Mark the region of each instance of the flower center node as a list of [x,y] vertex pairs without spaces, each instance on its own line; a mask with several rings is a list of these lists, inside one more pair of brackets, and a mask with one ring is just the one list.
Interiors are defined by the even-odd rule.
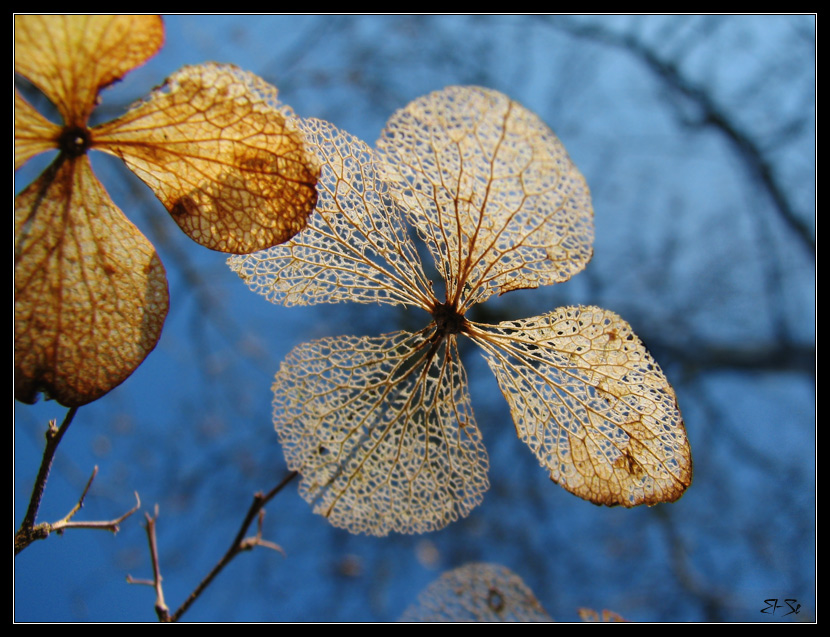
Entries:
[[75,126],[68,126],[63,129],[58,139],[58,146],[62,152],[71,157],[77,157],[85,154],[90,147],[92,142],[91,136],[87,128]]
[[432,312],[438,331],[439,335],[455,334],[461,332],[466,328],[467,322],[463,315],[457,311],[456,305],[446,301],[445,303],[436,305]]

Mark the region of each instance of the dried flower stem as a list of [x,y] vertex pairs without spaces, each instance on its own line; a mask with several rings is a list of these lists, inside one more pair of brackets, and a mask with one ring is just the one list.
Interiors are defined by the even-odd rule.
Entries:
[[46,444],[40,468],[35,482],[27,511],[20,529],[33,527],[43,494],[57,447],[76,414],[78,407],[74,407],[69,409],[60,428],[56,428],[56,420],[50,420],[46,434]]
[[[156,589],[156,613],[160,622],[177,622],[223,569],[239,553],[260,546],[272,549],[284,554],[280,546],[262,538],[262,526],[265,512],[263,507],[299,474],[295,471],[289,473],[268,493],[257,492],[241,525],[228,550],[176,611],[171,615],[164,599],[155,528],[158,511],[156,506],[155,516],[146,515],[147,522],[146,529],[149,543],[154,574],[153,580],[139,580],[127,575],[127,582],[152,586]],[[254,519],[258,520],[256,535],[249,537],[245,536]]]

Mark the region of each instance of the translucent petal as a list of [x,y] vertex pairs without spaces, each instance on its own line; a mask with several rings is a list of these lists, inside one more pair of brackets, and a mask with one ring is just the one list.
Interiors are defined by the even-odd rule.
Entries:
[[497,91],[475,87],[450,87],[414,101],[391,117],[376,146],[390,189],[409,214],[408,219],[419,230],[447,284],[449,301],[460,300],[462,310],[493,295],[521,288],[531,288],[566,280],[585,266],[592,256],[593,214],[588,187],[558,139],[537,116]]
[[420,261],[400,212],[389,198],[384,185],[376,176],[373,151],[362,141],[324,121],[310,119],[302,121],[307,147],[314,151],[322,164],[317,208],[306,230],[284,245],[244,257],[232,257],[228,262],[251,289],[267,297],[270,301],[287,305],[304,305],[350,301],[414,305],[430,309],[432,294]]
[[433,345],[430,338],[431,327],[417,334],[400,332],[372,338],[342,337],[321,340],[296,347],[282,364],[275,383],[274,418],[289,468],[302,474],[300,492],[319,514],[326,516],[332,524],[355,533],[385,535],[390,532],[419,533],[438,529],[465,515],[480,502],[489,485],[487,479],[488,459],[472,414],[465,375],[452,337]]
[[485,349],[488,361],[509,404],[519,437],[528,444],[553,480],[574,494],[598,504],[632,506],[677,500],[692,481],[692,464],[688,440],[673,390],[660,369],[627,323],[614,313],[593,307],[564,307],[543,316],[491,326],[475,324],[471,336]]
[[208,248],[229,253],[246,253],[267,248],[285,241],[304,228],[317,200],[315,187],[319,171],[315,157],[304,148],[302,137],[292,123],[293,113],[278,102],[276,89],[254,75],[230,66],[210,64],[182,68],[168,79],[166,83],[121,118],[92,129],[93,147],[120,157],[152,189],[187,235]]
[[99,91],[143,63],[158,51],[164,40],[163,24],[159,16],[143,15],[15,15],[15,70],[33,83],[54,103],[67,125],[84,125],[95,106]]
[[440,578],[429,585],[419,596],[417,602],[407,609],[399,621],[406,622],[549,622],[553,621],[529,588],[519,576],[505,567],[497,564],[471,563],[444,573]]
[[122,214],[95,177],[85,155],[70,161],[61,157],[15,199],[15,398],[31,404],[42,390],[65,406],[79,406],[94,400],[123,382],[152,350],[158,340],[168,308],[168,290],[163,266],[151,244]]
[[57,148],[57,140],[61,132],[60,127],[43,118],[15,89],[14,136],[14,147],[15,155],[14,166],[16,171],[30,159],[41,152]]

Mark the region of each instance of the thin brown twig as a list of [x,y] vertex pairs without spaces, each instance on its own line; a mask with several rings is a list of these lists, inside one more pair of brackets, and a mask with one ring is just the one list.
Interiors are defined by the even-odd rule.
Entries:
[[72,521],[71,518],[82,508],[84,499],[98,471],[98,467],[95,466],[92,474],[78,502],[69,514],[62,519],[50,525],[52,531],[62,534],[66,529],[73,528],[82,528],[108,530],[114,533],[119,532],[119,524],[136,512],[142,506],[138,492],[134,492],[136,498],[136,502],[135,506],[114,520],[104,521]]
[[[45,480],[40,483],[40,474],[31,500],[29,509],[23,523],[15,536],[15,556],[33,541],[44,539],[54,532],[61,534],[66,530],[72,528],[98,529],[110,531],[114,534],[118,532],[120,523],[137,511],[141,505],[139,495],[135,491],[136,505],[131,509],[116,519],[99,521],[72,521],[73,516],[82,508],[87,494],[98,472],[98,468],[96,465],[78,501],[68,514],[61,519],[53,523],[46,523],[34,524],[34,518],[29,516],[29,512],[34,511],[33,516],[37,513],[45,484]],[[55,432],[53,420],[50,424],[50,432]],[[45,473],[48,477],[48,467]]]
[[[57,448],[63,436],[77,413],[78,407],[74,407],[69,409],[60,428],[56,428],[56,420],[50,420],[45,436],[46,444],[41,464],[33,488],[26,514],[17,535],[25,529],[30,529],[34,527],[36,518]],[[19,553],[16,536],[16,554]],[[20,550],[33,541],[29,540]]]
[[[154,577],[153,581],[135,579],[128,575],[127,580],[130,583],[153,586],[156,591],[156,599],[155,610],[161,622],[177,622],[228,563],[240,552],[250,550],[258,546],[278,551],[284,555],[283,549],[278,545],[262,538],[262,528],[264,517],[264,506],[299,474],[295,471],[291,471],[273,489],[266,494],[258,491],[254,496],[253,501],[235,537],[228,550],[176,611],[171,616],[164,600],[155,529],[158,512],[157,506],[154,517],[147,515],[147,523],[146,527],[150,548]],[[254,519],[258,519],[256,535],[246,538],[246,534]]]
[[155,527],[158,516],[158,504],[154,509],[154,515],[151,517],[149,513],[145,513],[146,523],[146,530],[148,538],[154,576],[152,580],[140,580],[132,578],[128,573],[127,578],[127,582],[133,584],[140,584],[154,587],[156,594],[155,610],[160,622],[168,622],[172,621],[169,614],[169,610],[165,602],[163,593],[162,580],[158,557],[157,543]]

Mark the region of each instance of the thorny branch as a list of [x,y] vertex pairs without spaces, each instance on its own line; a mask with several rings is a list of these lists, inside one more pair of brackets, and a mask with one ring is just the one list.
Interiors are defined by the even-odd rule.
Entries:
[[[160,622],[177,622],[223,569],[240,552],[250,550],[258,546],[272,549],[284,554],[280,546],[262,538],[262,527],[265,513],[264,506],[298,475],[296,471],[292,471],[268,493],[257,492],[241,525],[228,550],[176,611],[171,615],[164,599],[155,528],[158,515],[158,507],[156,506],[154,516],[146,515],[146,527],[154,575],[153,580],[142,580],[127,576],[128,583],[148,585],[154,587],[156,594],[155,610]],[[257,530],[255,536],[245,537],[249,527],[256,517],[258,521]]]
[[15,556],[34,541],[45,539],[53,532],[61,534],[68,528],[81,528],[106,530],[117,533],[120,523],[140,508],[140,499],[136,492],[136,505],[117,519],[106,521],[71,521],[75,514],[82,508],[85,498],[98,471],[96,466],[77,503],[65,517],[53,523],[35,523],[56,450],[62,438],[72,421],[79,407],[73,407],[68,411],[59,429],[55,420],[50,421],[46,434],[46,446],[27,510],[22,523],[15,535]]

